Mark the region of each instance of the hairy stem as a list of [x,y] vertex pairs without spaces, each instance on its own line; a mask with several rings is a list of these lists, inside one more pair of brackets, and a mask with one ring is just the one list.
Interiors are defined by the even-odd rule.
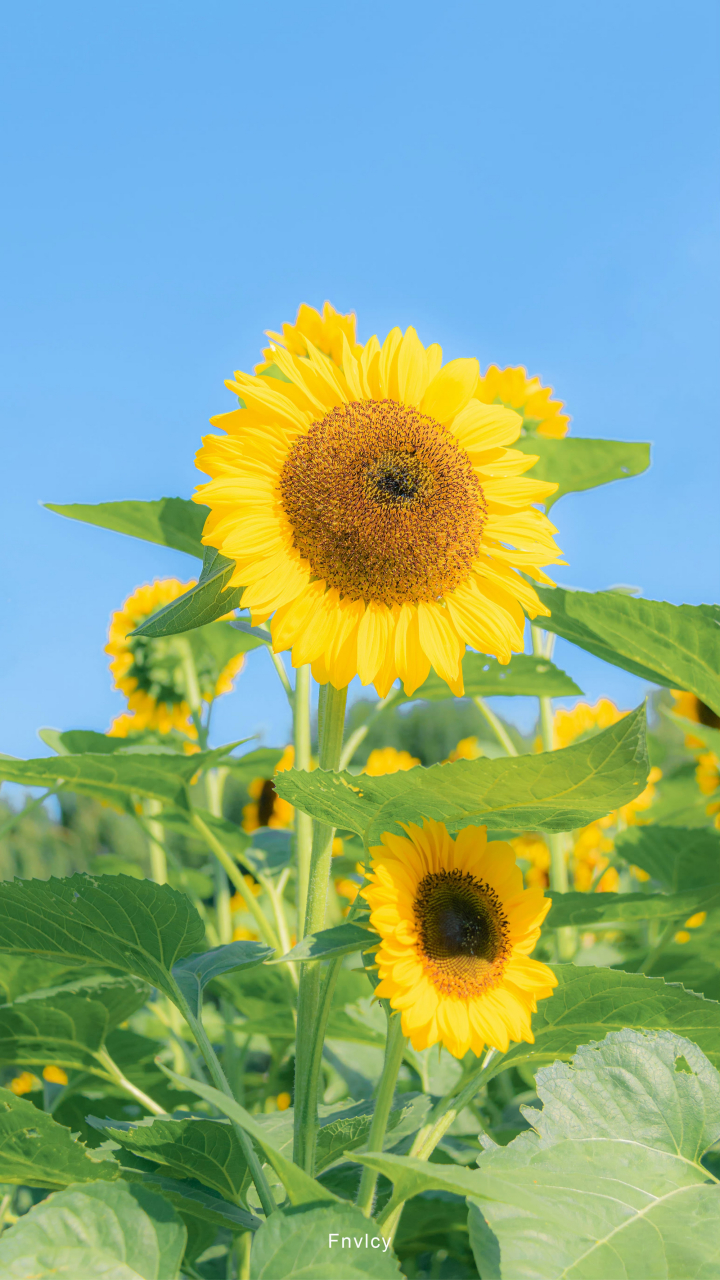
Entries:
[[[403,1036],[400,1013],[388,1017],[388,1027],[383,1070],[377,1091],[376,1103],[368,1141],[368,1152],[382,1152],[388,1120],[392,1106],[397,1078],[407,1043],[407,1037]],[[378,1172],[364,1165],[356,1204],[368,1218],[371,1214],[378,1177]]]

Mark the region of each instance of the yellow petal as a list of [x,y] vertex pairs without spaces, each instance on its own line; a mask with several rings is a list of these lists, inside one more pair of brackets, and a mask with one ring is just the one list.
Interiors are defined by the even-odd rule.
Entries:
[[443,367],[428,386],[420,405],[422,411],[441,423],[448,423],[467,406],[472,396],[476,385],[480,366],[475,358],[453,360]]
[[420,601],[418,605],[419,638],[422,648],[438,674],[445,680],[457,682],[460,671],[460,661],[464,647],[452,623],[451,617],[448,611],[435,602]]
[[414,328],[410,326],[406,331],[399,346],[397,361],[398,396],[401,403],[412,405],[419,404],[426,387],[425,351]]

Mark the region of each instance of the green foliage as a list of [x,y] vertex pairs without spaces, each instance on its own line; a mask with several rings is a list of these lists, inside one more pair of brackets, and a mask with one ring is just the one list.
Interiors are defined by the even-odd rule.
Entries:
[[[131,634],[156,638],[188,631],[216,621],[239,606],[243,591],[242,587],[228,587],[236,564],[208,546],[205,551],[202,571],[197,585],[155,613]],[[255,637],[245,636],[246,648],[253,648],[259,641]]]
[[357,832],[370,844],[377,842],[385,830],[397,829],[400,822],[417,821],[420,815],[442,820],[452,832],[472,823],[503,829],[541,828],[552,831],[565,831],[585,825],[634,798],[645,788],[648,770],[644,733],[644,707],[640,707],[606,730],[581,743],[556,752],[493,760],[462,761],[378,777],[359,777],[344,773],[285,771],[274,780],[279,795],[323,822]]
[[[532,696],[563,697],[583,694],[573,680],[548,659],[526,654],[514,654],[505,666],[496,659],[482,654],[467,651],[462,661],[465,696]],[[421,699],[433,701],[447,699],[453,696],[446,682],[433,672],[409,699],[403,693],[397,698],[397,705]]]
[[210,509],[183,498],[163,498],[155,501],[132,500],[97,504],[71,504],[67,505],[45,504],[48,509],[61,515],[173,548],[202,559],[205,551],[201,541],[202,531]]
[[534,435],[522,438],[513,446],[527,454],[538,455],[538,461],[529,473],[533,479],[558,483],[558,490],[548,498],[545,504],[547,512],[566,493],[587,490],[613,481],[638,475],[646,470],[650,463],[650,445],[646,443],[572,437],[561,439],[547,439]]
[[113,1125],[109,1122],[102,1127],[103,1133],[129,1151],[156,1164],[160,1174],[180,1179],[193,1178],[234,1204],[243,1197],[249,1180],[247,1162],[235,1131],[228,1121],[199,1118],[164,1118],[150,1117],[136,1124]]
[[[310,1204],[274,1215],[259,1230],[254,1240],[250,1272],[251,1280],[349,1280],[371,1277],[381,1280],[396,1280],[401,1274],[394,1252],[384,1247],[379,1228],[355,1207],[347,1204],[330,1207]],[[330,1244],[331,1235],[339,1237]],[[379,1242],[373,1249],[372,1240]],[[343,1237],[347,1243],[342,1247]]]
[[38,1109],[30,1102],[5,1089],[0,1088],[0,1161],[3,1182],[56,1190],[77,1182],[91,1182],[97,1179],[115,1179],[120,1175],[119,1167],[113,1162],[95,1157],[79,1142],[74,1139],[69,1130],[58,1123],[49,1114]]
[[349,922],[320,932],[316,935],[308,935],[285,956],[271,962],[278,963],[290,960],[304,962],[337,957],[368,948],[377,942],[377,935],[356,923]]
[[273,949],[260,942],[248,941],[236,941],[184,959],[173,967],[172,974],[188,1006],[195,1017],[199,1017],[202,1007],[202,993],[209,982],[223,973],[256,967],[274,954]]
[[48,1278],[65,1276],[70,1280],[157,1280],[174,1280],[178,1275],[187,1237],[185,1228],[174,1209],[163,1197],[143,1186],[120,1183],[95,1182],[79,1186],[72,1186],[42,1202],[6,1232],[0,1240],[0,1267],[7,1276]]
[[60,880],[0,883],[0,951],[113,969],[142,978],[174,998],[176,988],[169,974],[175,962],[197,949],[204,937],[204,925],[187,896],[169,887],[121,875],[94,877],[75,876]]
[[720,905],[720,874],[716,870],[714,883],[672,894],[648,894],[637,892],[622,894],[609,892],[595,893],[570,892],[553,896],[553,906],[547,918],[547,926],[555,928],[573,925],[584,926],[613,921],[628,923],[649,920],[669,921],[691,915],[699,909],[712,909]]
[[678,606],[662,601],[638,599],[611,591],[591,593],[554,588],[538,587],[538,595],[551,610],[551,617],[542,620],[544,627],[605,660],[653,683],[692,691],[719,715],[720,708],[720,605]]
[[697,830],[653,825],[630,828],[616,837],[615,848],[627,862],[638,866],[671,892],[716,886],[720,883],[720,834],[710,830]]

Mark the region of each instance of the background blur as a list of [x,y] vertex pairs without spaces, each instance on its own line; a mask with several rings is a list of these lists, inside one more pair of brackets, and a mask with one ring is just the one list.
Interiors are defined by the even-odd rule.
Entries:
[[[299,301],[357,311],[360,339],[413,323],[424,342],[440,341],[446,356],[477,355],[482,363],[524,364],[567,402],[574,434],[654,441],[654,466],[643,477],[563,499],[552,512],[569,565],[558,581],[591,589],[629,582],[651,597],[694,603],[718,599],[718,194],[717,45],[720,11],[715,0],[607,0],[603,3],[455,0],[249,5],[226,0],[56,4],[27,2],[4,8],[2,42],[5,198],[0,209],[5,305],[2,323],[3,469],[0,674],[0,751],[21,755],[48,754],[34,734],[38,725],[105,729],[124,702],[112,689],[103,648],[109,616],[138,583],[160,576],[192,577],[197,562],[169,550],[62,519],[40,508],[39,501],[88,502],[189,494],[199,478],[192,461],[209,416],[234,406],[222,379],[258,361],[263,331],[294,318]],[[216,740],[258,732],[267,743],[286,740],[286,706],[264,651],[251,654],[235,693],[217,705]],[[592,699],[605,692],[625,707],[639,702],[643,683],[560,642],[555,656]],[[503,714],[533,718],[530,699],[502,707]]]

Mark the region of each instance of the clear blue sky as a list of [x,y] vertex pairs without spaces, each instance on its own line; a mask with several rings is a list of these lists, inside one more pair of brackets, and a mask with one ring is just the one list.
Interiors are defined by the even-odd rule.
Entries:
[[[106,728],[123,701],[113,693],[102,650],[109,616],[136,584],[159,575],[191,576],[195,563],[177,553],[62,520],[39,507],[39,501],[90,502],[190,493],[197,479],[192,459],[210,415],[233,406],[222,379],[257,361],[264,330],[293,317],[299,301],[357,310],[360,337],[413,323],[424,341],[440,341],[447,355],[525,365],[553,386],[572,412],[575,434],[654,441],[654,468],[640,478],[563,500],[553,512],[569,563],[560,581],[592,589],[633,582],[648,596],[695,603],[718,598],[718,6],[715,0],[606,0],[602,3],[458,0],[251,5],[219,0],[108,4],[28,0],[4,9],[2,46],[3,152],[3,492],[0,750],[24,756],[46,751],[34,736],[37,726]],[[284,740],[288,719],[261,652],[218,717],[217,734],[261,731],[268,742]],[[557,657],[592,697],[607,691],[626,706],[640,700],[641,683],[560,644]]]

